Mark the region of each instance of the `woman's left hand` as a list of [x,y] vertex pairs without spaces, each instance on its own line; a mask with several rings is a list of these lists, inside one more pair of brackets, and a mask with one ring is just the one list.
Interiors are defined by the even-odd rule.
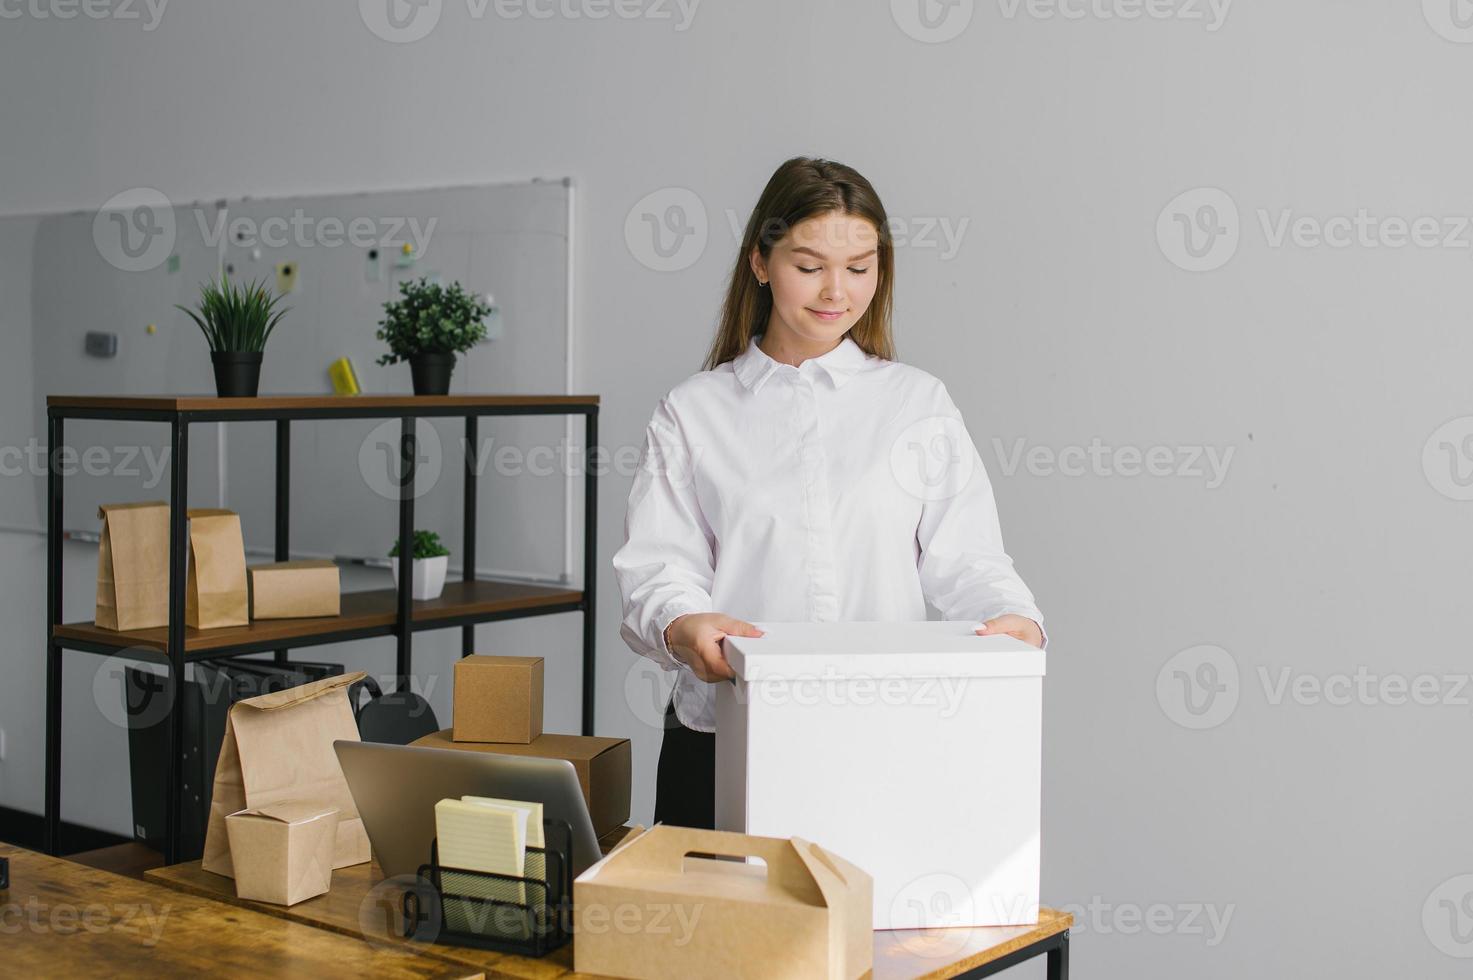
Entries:
[[1033,620],[1017,614],[1006,614],[984,622],[983,626],[974,631],[979,635],[1010,635],[1036,647],[1042,648],[1043,642],[1043,634],[1040,626]]

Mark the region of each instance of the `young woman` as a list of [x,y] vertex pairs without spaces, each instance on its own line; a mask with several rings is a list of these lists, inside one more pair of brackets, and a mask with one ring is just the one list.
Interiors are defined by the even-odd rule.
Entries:
[[623,600],[622,637],[634,651],[677,673],[658,766],[655,821],[709,829],[714,823],[714,684],[732,676],[720,646],[725,635],[761,636],[751,621],[915,621],[927,619],[927,600],[948,620],[979,621],[978,634],[1008,634],[1043,647],[1042,616],[1003,548],[993,494],[979,455],[945,386],[929,373],[895,361],[890,324],[894,261],[885,211],[869,181],[849,167],[822,159],[795,158],[776,170],[750,217],[705,369],[673,388],[657,405],[628,503],[625,543],[612,559]]

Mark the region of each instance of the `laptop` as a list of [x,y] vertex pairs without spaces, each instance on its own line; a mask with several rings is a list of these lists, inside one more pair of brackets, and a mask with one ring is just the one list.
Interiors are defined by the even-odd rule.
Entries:
[[435,806],[440,800],[470,795],[542,803],[544,819],[565,821],[572,830],[572,872],[575,877],[603,856],[573,764],[566,760],[527,757],[336,739],[334,748],[375,855],[386,877],[415,876],[420,867],[429,862],[431,845],[436,835]]

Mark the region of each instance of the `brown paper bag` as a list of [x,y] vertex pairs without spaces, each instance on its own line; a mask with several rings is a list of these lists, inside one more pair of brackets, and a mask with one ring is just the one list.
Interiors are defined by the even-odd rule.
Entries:
[[332,560],[295,560],[253,566],[249,568],[252,619],[271,619],[338,616],[340,612],[340,585],[338,568]]
[[98,627],[114,630],[132,630],[166,626],[168,618],[169,505],[161,501],[101,505],[98,514],[103,523],[100,541],[95,622]]
[[188,511],[190,557],[186,595],[186,624],[191,628],[204,629],[247,625],[249,621],[246,571],[243,538],[239,516],[232,511],[217,509],[192,509]]
[[204,870],[234,878],[226,816],[247,809],[263,809],[288,801],[337,808],[339,814],[332,867],[341,868],[370,861],[369,841],[333,748],[333,741],[360,739],[345,689],[366,675],[356,672],[237,702],[231,708],[216,772],[202,864]]
[[[869,975],[873,962],[872,876],[831,852],[800,838],[785,839],[658,825],[647,831],[633,830],[619,846],[575,880],[575,970],[580,974],[671,980],[710,975],[757,980],[824,977],[845,980]],[[691,855],[762,858],[763,865]]]

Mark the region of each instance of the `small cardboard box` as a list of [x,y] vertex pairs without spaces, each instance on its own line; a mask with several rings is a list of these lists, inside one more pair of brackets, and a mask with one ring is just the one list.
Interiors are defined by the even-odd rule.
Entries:
[[412,744],[418,746],[567,760],[573,764],[597,835],[601,837],[624,826],[630,815],[632,775],[632,751],[629,739],[604,737],[544,734],[527,744],[455,742],[448,729],[423,737]]
[[338,616],[340,612],[340,585],[338,568],[332,560],[296,560],[251,566],[249,570],[252,619],[276,619]]
[[100,540],[95,621],[99,628],[123,631],[167,626],[168,620],[169,556],[169,505],[161,501],[102,505],[97,514],[103,522]]
[[[577,878],[574,887],[576,927],[575,970],[579,974],[670,980],[707,976],[761,980],[822,977],[843,980],[865,976],[872,968],[871,879],[864,871],[812,842],[659,825],[649,830],[632,832],[621,845]],[[726,858],[760,858],[764,864],[690,856],[695,853]]]
[[472,655],[460,659],[454,666],[453,701],[453,739],[461,742],[530,743],[543,733],[543,659],[539,657],[517,657]]
[[336,808],[302,801],[284,801],[267,806],[239,811],[226,817],[226,824],[234,863],[236,891],[239,898],[289,906],[325,893],[330,889],[339,812]]
[[189,565],[186,595],[186,623],[190,628],[205,629],[249,625],[249,607],[243,537],[239,516],[234,512],[222,509],[190,509],[189,513]]

